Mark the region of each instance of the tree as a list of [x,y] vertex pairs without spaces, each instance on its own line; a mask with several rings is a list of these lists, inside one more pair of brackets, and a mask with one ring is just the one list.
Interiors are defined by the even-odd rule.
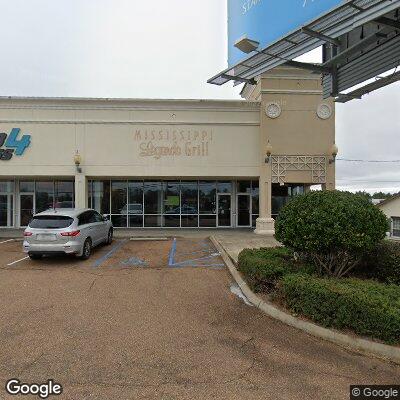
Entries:
[[276,221],[276,238],[289,248],[304,255],[312,261],[321,273],[337,277],[341,277],[348,274],[355,266],[359,264],[364,254],[374,248],[378,243],[384,239],[388,228],[388,223],[385,215],[365,197],[348,192],[332,191],[318,191],[295,197],[286,205],[282,209]]

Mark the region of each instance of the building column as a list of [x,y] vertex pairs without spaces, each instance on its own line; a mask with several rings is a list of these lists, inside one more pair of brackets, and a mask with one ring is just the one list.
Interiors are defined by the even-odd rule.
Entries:
[[86,176],[83,174],[77,173],[75,176],[75,207],[78,208],[86,208],[87,206],[87,183]]
[[322,190],[327,191],[332,191],[336,189],[335,174],[335,163],[329,163],[329,160],[327,163],[326,182],[327,183],[320,185],[322,186]]
[[274,227],[275,221],[271,216],[272,208],[272,186],[271,161],[267,164],[262,165],[260,169],[259,192],[259,217],[256,221],[256,226],[255,233],[261,235],[266,235],[270,236],[274,235],[275,231]]

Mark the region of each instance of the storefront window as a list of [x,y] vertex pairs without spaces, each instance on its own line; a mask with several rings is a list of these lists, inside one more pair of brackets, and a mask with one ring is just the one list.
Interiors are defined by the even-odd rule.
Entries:
[[201,227],[208,228],[212,228],[216,227],[216,216],[214,215],[200,215],[199,218],[199,226]]
[[20,187],[20,192],[23,193],[28,192],[33,193],[35,190],[35,185],[34,181],[20,181],[19,185]]
[[251,181],[238,181],[237,184],[237,192],[240,193],[250,193],[251,191]]
[[[164,214],[180,214],[180,182],[165,182],[164,185]],[[164,221],[172,221],[172,219],[167,219]],[[175,224],[175,222],[171,223]],[[173,225],[171,226],[177,226]],[[179,227],[179,222],[178,225]]]
[[74,203],[74,182],[70,181],[55,181],[55,192],[56,196],[55,205],[58,208],[74,208],[75,204]]
[[225,193],[229,194],[232,193],[232,182],[217,182],[217,187],[218,193]]
[[195,215],[182,215],[181,218],[181,226],[185,228],[194,228],[198,227],[198,216],[197,214]]
[[162,219],[161,215],[145,215],[144,224],[145,227],[154,227],[154,228],[163,226],[162,225]]
[[251,181],[251,186],[252,206],[252,226],[255,227],[256,225],[256,221],[259,216],[259,182],[258,180],[256,181]]
[[13,206],[14,200],[14,182],[8,181],[1,181],[0,184],[0,227],[12,227],[14,224],[14,214],[13,210],[14,210]]
[[162,214],[162,202],[163,198],[162,187],[162,182],[144,182],[144,208],[145,214]]
[[259,181],[252,181],[252,188],[251,192],[252,196],[252,214],[254,214],[258,215],[259,213]]
[[178,215],[164,215],[163,226],[166,227],[180,227],[180,216]]
[[128,210],[127,197],[127,181],[112,181],[111,186],[111,214],[122,214],[126,215]]
[[[247,196],[247,213],[246,226],[254,225],[259,212],[259,199],[258,180],[233,183],[229,181],[155,181],[151,182],[141,181],[88,181],[89,206],[104,214],[111,214],[111,218],[115,227],[148,228],[168,227],[201,228],[229,227],[235,223],[232,219],[232,205],[237,203],[233,197],[235,193],[239,193],[237,189],[243,190],[241,196]],[[217,216],[217,202],[220,210]]]
[[35,188],[35,212],[38,213],[42,212],[46,210],[54,207],[54,181],[46,182],[40,181],[36,181]]
[[[128,195],[129,201],[128,214],[133,215],[139,215],[143,214],[143,182],[141,181],[137,182],[131,181],[128,184]],[[135,221],[135,218],[132,218],[132,222]]]
[[114,227],[122,227],[126,228],[127,226],[127,215],[113,215],[111,216],[111,220],[112,222]]
[[200,214],[216,214],[216,182],[199,182],[199,210]]
[[8,193],[13,194],[14,192],[14,182],[12,181],[0,181],[0,192],[3,193]]
[[279,213],[283,206],[287,204],[294,196],[299,195],[304,193],[304,186],[296,185],[286,185],[272,184],[272,216],[275,218]]
[[[181,210],[181,214],[198,214],[198,186],[197,182],[181,182],[181,203],[182,201]],[[197,227],[197,221],[196,224]]]
[[91,181],[91,196],[92,194],[91,202],[88,202],[90,206],[101,214],[107,215],[110,214],[110,181]]

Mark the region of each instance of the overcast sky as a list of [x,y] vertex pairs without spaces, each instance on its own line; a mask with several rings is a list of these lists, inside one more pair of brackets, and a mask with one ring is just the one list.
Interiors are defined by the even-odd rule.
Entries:
[[[154,98],[218,98],[239,99],[239,89],[228,84],[222,87],[206,84],[207,79],[226,67],[226,11],[225,0],[139,0],[0,0],[1,19],[0,30],[1,43],[0,82],[0,96],[63,96]],[[396,84],[355,101],[337,107],[337,143],[340,150],[339,158],[378,160],[400,159],[400,84]],[[353,163],[337,161],[338,188],[394,191],[400,191],[400,164]]]

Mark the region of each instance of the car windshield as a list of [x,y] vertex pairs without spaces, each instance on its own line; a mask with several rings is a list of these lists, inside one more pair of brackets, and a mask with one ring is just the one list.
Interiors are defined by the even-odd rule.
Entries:
[[66,216],[35,216],[28,225],[32,228],[53,229],[60,229],[68,227],[72,224],[73,218]]

